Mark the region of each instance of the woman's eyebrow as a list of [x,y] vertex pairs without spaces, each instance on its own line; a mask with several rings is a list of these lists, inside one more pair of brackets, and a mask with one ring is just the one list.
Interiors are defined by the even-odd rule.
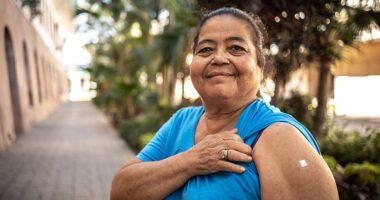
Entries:
[[225,39],[226,44],[228,42],[232,42],[236,41],[239,42],[246,43],[246,42],[243,38],[239,37],[227,37],[229,38]]
[[198,42],[197,46],[199,46],[203,44],[208,43],[215,45],[216,43],[216,41],[209,39],[203,39],[205,40],[200,40],[202,41]]

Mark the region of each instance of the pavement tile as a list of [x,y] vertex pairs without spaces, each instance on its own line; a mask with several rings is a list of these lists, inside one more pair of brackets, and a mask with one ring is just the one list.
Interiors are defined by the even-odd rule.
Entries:
[[66,200],[87,200],[108,199],[113,176],[126,160],[135,155],[126,145],[107,121],[106,117],[89,102],[67,102],[62,105],[44,121],[36,125],[28,132],[19,136],[13,146],[0,153],[0,200]]

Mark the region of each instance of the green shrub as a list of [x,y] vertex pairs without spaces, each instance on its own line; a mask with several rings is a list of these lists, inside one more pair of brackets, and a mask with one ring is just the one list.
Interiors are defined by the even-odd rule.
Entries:
[[163,123],[167,121],[174,112],[176,110],[172,108],[164,108],[160,107],[160,108],[151,109],[137,117],[136,118],[123,120],[120,126],[120,130],[119,131],[121,135],[126,141],[131,148],[136,152],[140,151],[150,140],[159,129]]
[[142,149],[146,144],[148,144],[150,141],[154,136],[156,132],[146,132],[148,133],[141,134],[139,138],[139,145]]
[[312,127],[313,117],[314,110],[312,109],[311,102],[311,98],[305,95],[303,95],[296,91],[292,91],[290,97],[288,98],[282,99],[278,99],[277,102],[276,106],[283,112],[287,113],[291,115],[300,122],[308,128],[310,129]]
[[380,131],[372,130],[365,133],[351,132],[353,133],[345,133],[340,129],[333,125],[329,125],[325,138],[320,139],[319,143],[326,162],[332,171],[338,187],[339,194],[341,199],[370,199],[380,199],[380,157],[378,156],[380,152]]
[[324,159],[328,166],[331,170],[333,173],[337,171],[338,164],[334,157],[326,155],[323,155],[323,159]]
[[341,174],[341,179],[337,181],[338,188],[341,199],[353,200],[360,199],[366,199],[371,200],[380,199],[380,165],[371,164],[367,162],[361,164],[355,163],[349,164],[346,166],[343,174]]
[[331,156],[335,158],[338,163],[344,166],[350,163],[362,163],[366,161],[373,163],[380,163],[380,144],[380,131],[372,131],[366,134],[355,132],[349,133],[345,133],[340,129],[332,127],[324,138],[319,140],[320,147],[323,154]]
[[136,151],[136,152],[140,150],[144,147],[146,143],[147,137],[146,135],[150,135],[158,130],[162,123],[161,120],[159,113],[154,111],[152,111],[133,119],[128,119],[123,121],[120,126],[120,131],[119,131],[121,135],[126,141],[130,147]]

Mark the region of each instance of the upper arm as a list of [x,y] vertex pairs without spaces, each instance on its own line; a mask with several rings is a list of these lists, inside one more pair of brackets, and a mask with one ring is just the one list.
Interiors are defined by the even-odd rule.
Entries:
[[256,144],[253,151],[252,156],[258,170],[260,180],[261,194],[262,199],[338,199],[338,196],[335,182],[331,172],[321,156],[317,153],[304,137],[296,128],[289,124],[281,123],[275,123],[264,130],[260,139]]

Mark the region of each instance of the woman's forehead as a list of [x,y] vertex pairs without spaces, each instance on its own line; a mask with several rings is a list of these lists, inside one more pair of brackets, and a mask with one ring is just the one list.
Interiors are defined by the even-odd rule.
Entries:
[[199,36],[199,41],[203,40],[204,39],[209,39],[217,37],[236,37],[241,38],[245,40],[250,40],[251,36],[252,36],[251,32],[251,28],[249,24],[245,20],[229,15],[222,15],[218,16],[215,16],[207,20],[205,23],[201,28]]

